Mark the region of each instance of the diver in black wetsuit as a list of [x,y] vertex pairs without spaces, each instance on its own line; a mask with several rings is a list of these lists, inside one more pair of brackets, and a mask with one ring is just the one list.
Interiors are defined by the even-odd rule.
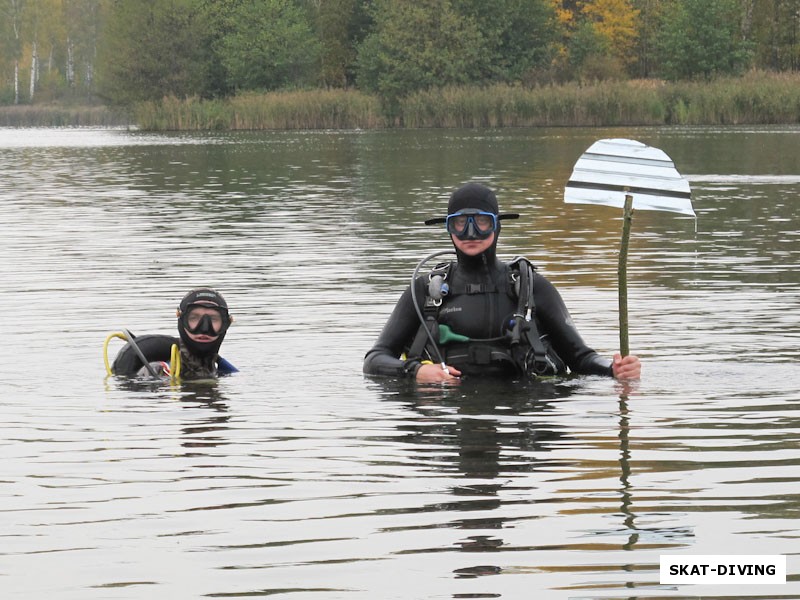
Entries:
[[[611,376],[621,379],[637,379],[642,371],[639,359],[632,355],[623,358],[617,353],[612,361],[602,357],[586,345],[578,332],[558,291],[524,259],[507,263],[497,260],[496,251],[501,219],[518,218],[517,214],[500,214],[495,193],[483,184],[469,183],[456,190],[450,197],[447,217],[427,220],[426,224],[445,223],[455,249],[458,261],[434,268],[430,275],[417,277],[413,287],[405,290],[372,349],[366,354],[363,367],[364,374],[414,378],[419,382],[451,381],[463,376],[500,376],[506,378],[521,378],[572,373]],[[427,321],[428,332],[420,323]],[[442,281],[447,284],[442,294]]]
[[218,353],[228,328],[232,322],[225,299],[217,292],[209,288],[200,288],[191,291],[182,299],[177,311],[181,358],[181,378],[204,378],[213,377],[218,374]]
[[[179,369],[175,366],[176,373],[171,373],[172,346],[177,345],[180,353],[179,372],[180,379],[205,379],[236,372],[236,368],[219,356],[219,350],[229,327],[233,320],[228,311],[228,304],[220,293],[210,288],[197,288],[187,293],[180,302],[177,311],[177,325],[179,337],[156,334],[148,334],[133,338],[134,345],[129,342],[119,352],[111,368],[112,374],[132,377],[145,376],[159,377],[164,376],[175,376]],[[141,358],[147,359],[147,366]]]

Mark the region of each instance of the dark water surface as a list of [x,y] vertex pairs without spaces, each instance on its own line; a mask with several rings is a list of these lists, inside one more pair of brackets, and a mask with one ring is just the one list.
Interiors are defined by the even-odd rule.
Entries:
[[[276,598],[303,599],[565,598],[800,598],[800,364],[800,201],[800,128],[640,128],[149,135],[115,130],[0,130],[0,263],[4,374],[0,407],[0,589],[4,599]],[[563,204],[563,187],[579,154],[601,137],[631,137],[665,150],[692,183],[697,219],[641,210],[634,216],[628,274],[632,349],[644,362],[643,381],[628,387],[604,378],[493,386],[471,382],[446,388],[364,379],[360,364],[420,258],[450,245],[440,229],[422,226],[423,219],[443,214],[450,189],[473,178],[497,187],[502,209],[524,215],[503,227],[501,255],[525,254],[559,286],[585,339],[607,356],[618,347],[616,271],[622,215],[613,208]],[[236,319],[222,350],[242,372],[214,383],[131,385],[104,376],[102,345],[108,332],[173,333],[175,304],[196,285],[213,285],[225,293]],[[789,577],[783,586],[680,586],[659,584],[659,555],[672,554],[786,554]]]

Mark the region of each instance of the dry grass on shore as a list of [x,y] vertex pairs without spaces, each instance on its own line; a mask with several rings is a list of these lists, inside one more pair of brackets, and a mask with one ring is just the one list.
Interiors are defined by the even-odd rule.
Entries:
[[386,104],[377,97],[354,90],[320,90],[249,93],[218,100],[165,98],[161,101],[138,103],[127,116],[102,107],[17,106],[0,108],[0,126],[115,126],[132,124],[143,130],[266,130],[375,129],[392,127],[425,128],[556,126],[582,126],[800,124],[800,75],[753,72],[738,78],[725,78],[707,82],[666,82],[655,80],[609,81],[588,85],[571,84],[538,86],[531,88],[502,84],[483,86],[437,88],[414,93],[394,101],[389,117]]

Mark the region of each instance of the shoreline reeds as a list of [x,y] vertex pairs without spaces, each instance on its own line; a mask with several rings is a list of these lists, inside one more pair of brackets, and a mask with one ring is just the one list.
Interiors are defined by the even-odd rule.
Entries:
[[0,127],[116,127],[129,125],[130,121],[127,116],[104,106],[59,106],[34,104],[30,105],[0,106]]
[[381,115],[380,103],[377,98],[357,91],[335,90],[311,90],[307,91],[277,92],[261,94],[252,92],[221,100],[214,100],[165,98],[161,101],[140,103],[134,109],[133,120],[142,130],[260,130],[335,129],[372,129],[385,127],[385,121]]
[[546,126],[569,127],[677,125],[733,125],[800,124],[800,74],[752,72],[738,78],[723,78],[707,82],[666,82],[658,80],[609,81],[586,85],[577,84],[543,85],[531,88],[502,84],[479,87],[448,87],[417,92],[393,102],[393,116],[389,118],[379,97],[352,90],[318,90],[243,94],[219,100],[165,98],[161,101],[138,103],[127,118],[102,107],[75,108],[42,106],[0,107],[0,126],[79,126],[130,125],[149,131],[370,129],[391,128],[457,128]]
[[526,89],[518,86],[499,85],[483,88],[445,88],[415,93],[401,102],[402,124],[407,127],[487,127],[576,126],[585,127],[608,126],[789,124],[800,124],[800,75],[753,72],[739,78],[728,78],[705,82],[681,82],[671,83],[655,80],[637,80],[580,85],[575,83]]

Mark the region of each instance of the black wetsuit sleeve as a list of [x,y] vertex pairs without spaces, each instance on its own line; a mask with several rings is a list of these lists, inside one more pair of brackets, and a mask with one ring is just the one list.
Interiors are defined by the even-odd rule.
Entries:
[[[374,345],[366,354],[363,365],[363,373],[370,375],[405,377],[414,377],[420,365],[418,360],[409,360],[405,361],[400,359],[401,354],[409,348],[420,326],[420,322],[414,306],[410,287],[408,287],[401,296]],[[418,285],[418,298],[424,298],[424,290]]]
[[576,328],[561,296],[553,284],[540,274],[534,273],[534,295],[536,307],[536,316],[541,328],[540,334],[547,334],[554,350],[562,358],[573,373],[591,375],[614,376],[610,360],[601,356],[594,350],[586,345]]

